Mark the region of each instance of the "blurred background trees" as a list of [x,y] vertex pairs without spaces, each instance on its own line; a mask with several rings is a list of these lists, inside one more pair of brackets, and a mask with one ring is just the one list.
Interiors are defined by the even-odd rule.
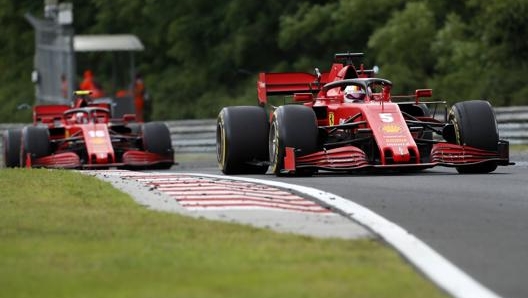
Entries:
[[[260,1],[228,0],[224,1],[196,0],[171,1],[167,0],[74,0],[74,25],[77,34],[132,33],[140,37],[147,49],[135,59],[144,78],[153,103],[151,119],[172,119],[211,118],[225,105],[242,104],[252,105],[256,103],[255,82],[259,71],[298,71],[313,72],[314,66],[326,71],[335,52],[366,52],[363,61],[367,67],[378,65],[382,71],[378,75],[394,82],[397,93],[411,93],[418,88],[434,88],[434,98],[453,102],[470,99],[488,99],[495,105],[528,105],[528,17],[528,0],[473,0],[451,1],[419,0],[415,1],[393,0],[336,0],[332,1],[274,0]],[[33,104],[34,90],[30,78],[33,62],[34,32],[23,16],[26,11],[40,17],[43,12],[43,1],[27,0],[0,0],[0,106],[0,122],[29,122],[30,111],[16,109],[22,103]],[[103,61],[88,55],[78,60],[79,81],[84,67],[92,68],[101,82],[109,77]]]

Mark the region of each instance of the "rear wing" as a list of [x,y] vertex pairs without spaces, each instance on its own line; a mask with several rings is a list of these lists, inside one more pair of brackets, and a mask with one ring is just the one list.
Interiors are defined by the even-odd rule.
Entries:
[[257,85],[258,101],[259,105],[265,105],[267,102],[267,97],[274,95],[292,95],[295,93],[304,93],[308,92],[313,93],[319,92],[323,85],[327,83],[329,78],[329,73],[322,73],[314,74],[299,72],[286,72],[282,73],[260,73]]
[[342,63],[346,65],[352,65],[354,64],[353,61],[354,58],[363,57],[364,55],[364,53],[354,53],[348,52],[346,53],[336,53],[334,56],[334,61],[337,62]]
[[36,125],[40,124],[44,124],[48,126],[55,126],[62,121],[63,117],[63,113],[68,110],[72,108],[68,105],[38,105],[33,107],[33,124]]
[[259,105],[265,105],[268,101],[267,97],[273,95],[293,95],[297,93],[310,93],[314,94],[319,92],[324,85],[332,81],[356,78],[368,78],[373,76],[377,71],[373,69],[364,69],[362,63],[360,69],[356,69],[352,59],[363,57],[364,53],[357,53],[347,52],[345,53],[339,53],[335,54],[332,66],[328,72],[320,73],[316,67],[315,74],[300,72],[268,73],[260,73],[257,83],[257,87],[258,101]]

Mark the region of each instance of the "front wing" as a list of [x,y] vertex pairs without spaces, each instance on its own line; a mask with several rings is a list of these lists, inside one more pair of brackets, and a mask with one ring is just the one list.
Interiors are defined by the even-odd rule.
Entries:
[[120,162],[112,163],[84,163],[77,154],[73,152],[64,152],[33,159],[29,156],[26,157],[26,167],[37,167],[53,168],[76,169],[103,168],[113,167],[154,168],[159,165],[174,165],[174,158],[173,153],[161,154],[135,150],[129,150],[123,154]]
[[284,173],[295,173],[296,169],[308,168],[332,171],[347,171],[377,169],[395,170],[400,169],[414,169],[418,170],[430,168],[437,166],[458,167],[469,166],[489,162],[495,162],[499,165],[509,165],[514,164],[509,161],[509,147],[508,142],[500,140],[499,145],[499,149],[497,152],[484,150],[468,146],[446,143],[438,143],[433,145],[430,156],[430,162],[424,163],[375,164],[369,161],[366,153],[358,147],[352,146],[345,146],[328,150],[325,150],[301,156],[296,156],[295,149],[287,146],[284,159]]

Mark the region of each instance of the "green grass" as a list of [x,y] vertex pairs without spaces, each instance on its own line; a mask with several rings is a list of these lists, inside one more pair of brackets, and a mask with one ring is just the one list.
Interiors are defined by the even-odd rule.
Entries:
[[510,144],[510,150],[514,152],[524,152],[528,151],[528,145],[524,144]]
[[447,297],[442,292],[416,272],[392,250],[375,240],[359,240],[321,239],[285,234],[228,223],[195,219],[174,214],[152,211],[138,205],[128,196],[115,189],[109,184],[93,177],[70,171],[35,169],[1,169],[0,176],[0,297],[91,297],[245,297]]

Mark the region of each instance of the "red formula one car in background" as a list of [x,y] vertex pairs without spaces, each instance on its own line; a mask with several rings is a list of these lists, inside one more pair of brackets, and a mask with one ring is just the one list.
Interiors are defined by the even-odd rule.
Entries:
[[[335,55],[335,61],[329,72],[320,73],[317,68],[315,74],[305,73],[261,73],[257,82],[258,106],[236,106],[223,108],[218,115],[216,136],[218,165],[224,174],[265,173],[270,169],[275,175],[311,175],[319,170],[340,171],[396,170],[401,171],[418,170],[439,166],[455,167],[459,173],[490,173],[500,166],[509,165],[509,142],[499,139],[497,124],[494,112],[489,102],[482,100],[465,101],[454,104],[449,111],[445,101],[421,101],[421,98],[432,97],[432,89],[419,89],[411,96],[396,96],[391,94],[392,83],[388,80],[372,77],[374,71],[355,67],[351,60],[363,53],[344,53]],[[294,103],[272,107],[268,102],[269,95],[291,95]],[[439,110],[446,112],[443,116],[439,117]],[[266,108],[270,108],[269,117]]]
[[77,100],[73,107],[68,105],[43,105],[35,106],[33,112],[33,125],[18,129],[4,131],[4,162],[7,167],[89,168],[107,168],[112,167],[150,169],[163,169],[170,168],[174,163],[174,152],[168,127],[163,123],[156,122],[144,123],[135,122],[135,115],[124,115],[122,119],[112,119],[108,104],[95,103],[89,98],[90,91],[76,91]]

